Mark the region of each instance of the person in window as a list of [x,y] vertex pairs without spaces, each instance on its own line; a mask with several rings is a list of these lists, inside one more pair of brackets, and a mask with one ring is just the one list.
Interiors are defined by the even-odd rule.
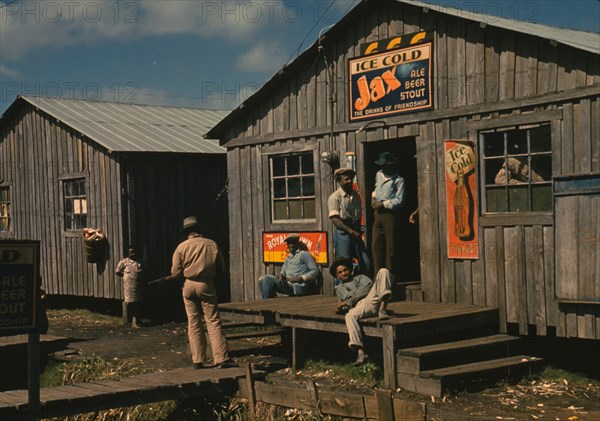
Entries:
[[359,194],[353,187],[353,179],[355,175],[355,171],[349,168],[339,168],[334,173],[334,177],[340,187],[330,195],[328,199],[329,218],[333,225],[333,236],[335,252],[335,257],[357,258],[359,265],[359,272],[363,274],[368,274],[371,269],[371,263],[366,248],[362,239],[362,229],[361,225],[362,209],[362,201]]
[[[541,182],[545,180],[533,170],[530,170],[529,166],[524,161],[526,159],[511,157],[508,158],[495,176],[495,184],[516,184],[532,182]],[[529,178],[531,175],[531,181]]]
[[378,271],[374,283],[365,275],[352,276],[352,262],[346,258],[338,258],[333,261],[329,269],[331,275],[341,280],[341,284],[335,287],[334,291],[337,298],[336,313],[341,314],[346,313],[345,320],[349,336],[348,346],[352,349],[357,351],[357,358],[353,365],[360,366],[368,361],[368,356],[365,352],[362,337],[359,320],[363,318],[378,316],[379,320],[385,320],[390,318],[386,310],[391,297],[391,285],[393,278],[389,270],[384,268]]
[[124,311],[128,319],[130,318],[132,323],[132,327],[136,329],[141,328],[140,315],[140,308],[142,296],[142,285],[141,274],[143,271],[143,264],[137,259],[136,249],[134,245],[128,247],[128,256],[118,262],[116,270],[116,275],[123,278],[124,294]]
[[372,246],[373,264],[375,273],[385,267],[395,273],[395,262],[398,258],[398,252],[399,240],[397,230],[400,223],[398,219],[405,195],[404,180],[399,174],[397,169],[398,159],[392,152],[382,152],[375,164],[382,166],[381,170],[376,173],[375,182],[375,188],[372,194],[371,205],[374,211],[374,221],[372,233]]
[[258,282],[259,291],[261,299],[277,297],[277,293],[293,296],[308,295],[316,292],[316,280],[320,273],[317,265],[312,255],[307,251],[302,249],[303,244],[298,234],[291,234],[283,240],[287,245],[287,256],[284,262],[280,273],[277,277],[272,275],[263,275]]

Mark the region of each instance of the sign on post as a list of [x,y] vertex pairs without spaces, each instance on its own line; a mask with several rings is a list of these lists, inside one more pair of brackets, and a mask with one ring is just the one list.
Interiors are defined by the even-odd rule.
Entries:
[[37,315],[39,280],[39,241],[23,240],[0,240],[0,336],[4,336],[32,332],[36,330],[39,322]]

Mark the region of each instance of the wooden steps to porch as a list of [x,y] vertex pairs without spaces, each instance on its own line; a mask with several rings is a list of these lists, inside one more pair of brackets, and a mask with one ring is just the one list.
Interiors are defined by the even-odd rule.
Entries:
[[488,336],[411,348],[400,349],[397,353],[397,385],[412,392],[440,397],[447,390],[478,387],[490,384],[495,381],[505,378],[517,378],[530,373],[542,361],[540,358],[521,355],[520,338],[499,334]]

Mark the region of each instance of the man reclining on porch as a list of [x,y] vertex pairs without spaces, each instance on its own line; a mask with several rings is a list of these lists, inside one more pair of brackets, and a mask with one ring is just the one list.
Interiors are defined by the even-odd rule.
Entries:
[[277,293],[293,296],[307,295],[316,293],[316,280],[320,274],[318,267],[313,257],[308,251],[302,250],[302,245],[299,234],[290,234],[284,241],[287,245],[287,250],[288,254],[282,267],[280,274],[276,277],[272,275],[263,275],[258,282],[259,290],[261,299],[277,297]]
[[339,302],[336,307],[336,314],[346,313],[345,320],[349,335],[349,347],[358,352],[357,360],[353,363],[356,367],[368,362],[368,356],[365,352],[359,323],[359,319],[378,315],[379,320],[389,319],[386,309],[391,297],[391,291],[392,275],[388,269],[383,268],[378,271],[374,283],[365,275],[352,276],[352,260],[345,258],[339,258],[334,260],[329,269],[332,276],[340,280],[341,284],[337,285],[334,290]]

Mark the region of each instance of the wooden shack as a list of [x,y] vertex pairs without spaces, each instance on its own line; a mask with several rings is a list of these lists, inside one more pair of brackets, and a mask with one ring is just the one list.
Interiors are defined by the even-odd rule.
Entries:
[[[172,252],[180,241],[179,231],[186,216],[196,215],[202,224],[204,232],[227,251],[229,242],[226,195],[217,200],[224,187],[227,173],[225,149],[202,136],[228,112],[49,98],[18,97],[0,119],[0,188],[2,209],[0,237],[41,240],[41,283],[48,294],[113,299],[122,299],[122,281],[114,273],[117,262],[124,257],[128,244],[135,244],[147,267],[146,278],[151,279],[167,274],[170,270]],[[106,250],[98,263],[89,263],[84,252],[82,230],[85,226],[102,230],[108,238]],[[220,283],[220,297],[228,297],[227,283]]]
[[[258,298],[257,279],[263,272],[277,272],[279,265],[265,262],[263,239],[264,232],[331,231],[326,200],[335,187],[331,173],[339,166],[356,165],[358,185],[363,198],[371,196],[378,153],[389,150],[401,157],[401,169],[407,189],[403,231],[404,249],[397,280],[402,283],[419,282],[419,291],[411,290],[411,296],[430,302],[473,304],[500,308],[500,330],[523,334],[600,339],[600,34],[563,29],[432,5],[415,0],[363,1],[209,132],[208,137],[220,139],[227,150],[230,189],[231,295],[233,302]],[[455,199],[457,186],[466,185],[468,206],[459,209]],[[324,294],[332,294],[332,284],[324,265]],[[407,221],[408,214],[418,206],[418,228]],[[366,207],[366,244],[369,240],[372,212]],[[463,210],[466,227],[458,229],[458,217]]]

